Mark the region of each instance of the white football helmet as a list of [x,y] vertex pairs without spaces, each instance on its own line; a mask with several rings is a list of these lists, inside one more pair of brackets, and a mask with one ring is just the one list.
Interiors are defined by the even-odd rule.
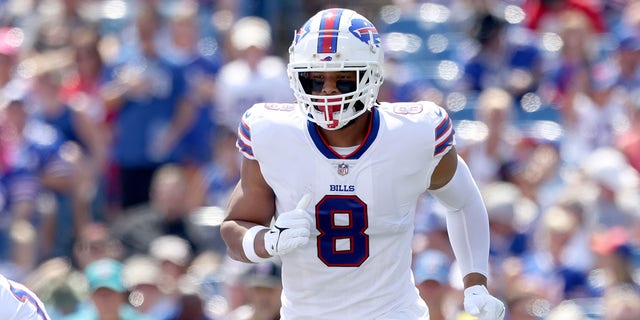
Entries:
[[[379,35],[374,25],[361,15],[349,9],[334,8],[321,11],[308,20],[296,33],[292,44],[289,49],[288,76],[299,105],[311,121],[328,130],[338,130],[351,121],[372,108],[377,99],[379,88],[383,81],[382,63],[384,58]],[[310,81],[307,77],[309,72],[334,72],[336,71],[354,71],[357,76],[355,85],[340,89],[341,94],[328,96],[312,95]]]

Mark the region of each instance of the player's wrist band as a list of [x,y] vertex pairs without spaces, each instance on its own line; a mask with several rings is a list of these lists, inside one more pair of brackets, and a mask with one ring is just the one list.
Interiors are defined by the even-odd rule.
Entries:
[[259,257],[255,251],[254,243],[256,235],[262,230],[269,229],[261,225],[256,225],[247,230],[247,231],[243,237],[242,244],[243,250],[246,257],[252,262],[257,263],[270,259],[268,258]]

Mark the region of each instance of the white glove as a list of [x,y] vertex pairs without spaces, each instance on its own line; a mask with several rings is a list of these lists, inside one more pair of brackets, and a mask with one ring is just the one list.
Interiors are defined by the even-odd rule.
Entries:
[[311,194],[305,194],[301,199],[294,210],[288,211],[280,214],[276,220],[274,225],[270,230],[265,233],[264,238],[265,247],[268,253],[272,256],[285,254],[300,246],[304,245],[309,241],[310,231],[313,221],[310,213],[304,209],[310,204],[311,198]]
[[481,285],[477,285],[464,289],[464,308],[467,313],[478,318],[478,320],[502,320],[505,315],[505,307],[503,302],[494,297],[490,294],[485,286]]

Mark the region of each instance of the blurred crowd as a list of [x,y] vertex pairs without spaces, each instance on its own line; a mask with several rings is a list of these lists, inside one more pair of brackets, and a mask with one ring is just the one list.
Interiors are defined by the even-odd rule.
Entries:
[[[320,9],[341,5],[360,11],[374,22],[381,34],[386,60],[381,102],[431,100],[447,108],[455,123],[457,149],[469,165],[485,198],[491,226],[490,290],[507,304],[507,319],[640,319],[640,1],[535,0],[327,1],[175,0],[131,1],[115,0],[0,0],[0,273],[23,282],[42,297],[54,319],[86,319],[119,315],[123,319],[277,319],[281,286],[278,261],[254,265],[230,261],[218,231],[228,195],[238,180],[240,156],[235,147],[237,124],[243,112],[255,102],[294,102],[286,74],[287,48],[294,28]],[[469,319],[462,310],[462,284],[447,237],[444,209],[426,193],[420,200],[416,223],[414,274],[417,287],[430,306],[432,319]]]

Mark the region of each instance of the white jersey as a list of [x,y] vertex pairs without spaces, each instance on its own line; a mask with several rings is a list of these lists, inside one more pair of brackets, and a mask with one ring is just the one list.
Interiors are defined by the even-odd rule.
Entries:
[[0,275],[0,320],[50,320],[50,319],[41,300],[30,290],[20,283],[6,279],[4,276]]
[[430,102],[386,103],[373,108],[369,132],[361,146],[346,156],[335,153],[320,136],[316,127],[298,110],[296,104],[257,104],[245,113],[239,127],[238,147],[246,158],[258,160],[264,178],[276,194],[276,212],[292,210],[305,193],[312,193],[312,205],[305,209],[315,216],[316,226],[309,243],[281,257],[283,289],[281,316],[285,319],[427,319],[427,305],[419,298],[411,270],[413,223],[417,200],[430,183],[430,177],[439,160],[454,144],[453,127],[445,110]]

